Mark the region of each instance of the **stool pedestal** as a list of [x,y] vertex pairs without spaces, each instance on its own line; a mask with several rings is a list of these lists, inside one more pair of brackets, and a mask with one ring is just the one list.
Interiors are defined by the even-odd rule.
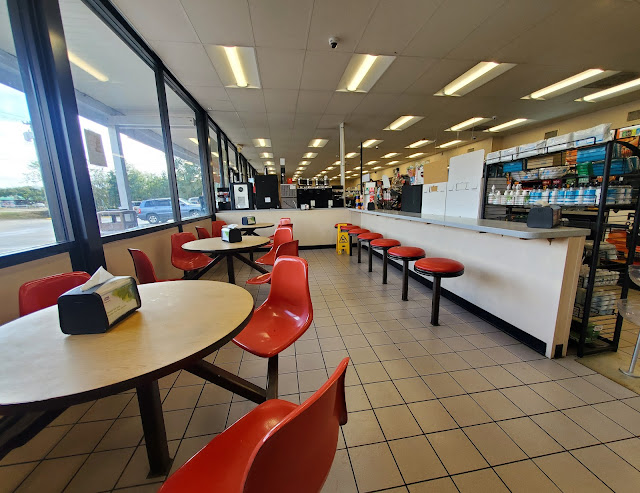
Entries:
[[358,263],[362,262],[361,261],[361,253],[362,243],[366,242],[369,244],[368,249],[368,272],[372,272],[372,263],[371,242],[375,240],[383,239],[382,235],[378,233],[365,233],[358,235]]
[[374,248],[382,250],[383,256],[383,274],[382,283],[387,284],[388,253],[388,249],[395,247],[400,246],[400,241],[392,239],[388,239],[378,238],[380,239],[371,240],[369,244],[369,272],[373,271],[372,270],[372,249]]
[[408,301],[408,286],[409,262],[412,261],[424,258],[425,254],[423,249],[415,247],[404,247],[400,246],[391,248],[388,253],[390,257],[402,260],[403,264],[402,296],[403,301]]
[[445,277],[449,278],[464,275],[464,265],[454,260],[445,258],[426,258],[417,261],[414,268],[417,273],[433,277],[432,313],[431,314],[431,324],[435,326],[439,326],[439,304],[441,293],[441,279]]

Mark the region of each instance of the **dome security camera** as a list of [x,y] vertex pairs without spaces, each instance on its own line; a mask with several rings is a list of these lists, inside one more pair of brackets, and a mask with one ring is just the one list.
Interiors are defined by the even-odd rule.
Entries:
[[337,37],[330,37],[329,39],[329,43],[332,49],[334,49],[337,47],[339,40]]

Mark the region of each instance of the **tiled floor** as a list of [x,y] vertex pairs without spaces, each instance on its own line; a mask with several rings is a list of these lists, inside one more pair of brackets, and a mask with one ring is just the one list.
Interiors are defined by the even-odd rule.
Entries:
[[[315,322],[303,337],[280,357],[280,391],[283,398],[299,403],[320,386],[343,357],[350,356],[346,393],[350,419],[342,431],[334,463],[325,487],[326,492],[386,491],[395,492],[597,492],[601,491],[638,492],[640,480],[640,397],[570,359],[549,361],[472,314],[442,299],[440,327],[429,326],[431,291],[411,279],[408,303],[400,300],[399,272],[390,268],[388,286],[381,285],[380,261],[375,259],[373,275],[353,257],[338,256],[331,249],[300,252],[309,261]],[[131,392],[73,407],[30,442],[0,461],[0,492],[154,492],[163,478],[147,480],[147,462],[135,395]],[[187,373],[176,373],[160,380],[166,424],[175,469],[213,437],[255,406],[251,403]],[[259,384],[265,384],[266,363],[230,344],[208,359]],[[266,297],[268,286],[248,287],[259,303]],[[237,278],[239,283],[256,274],[238,264]],[[218,266],[208,277],[224,280],[226,267]]]

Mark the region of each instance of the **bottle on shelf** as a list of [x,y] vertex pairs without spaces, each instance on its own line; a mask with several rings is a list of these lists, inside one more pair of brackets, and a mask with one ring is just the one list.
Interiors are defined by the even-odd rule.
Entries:
[[576,204],[579,205],[585,204],[584,203],[585,190],[583,185],[580,185],[579,189],[577,190],[576,197]]
[[495,185],[492,185],[492,187],[490,193],[489,193],[487,202],[490,204],[493,204],[494,202],[495,190]]
[[541,200],[542,200],[547,203],[550,203],[550,197],[551,191],[548,187],[541,191]]
[[497,205],[501,204],[501,193],[499,190],[495,192],[494,199],[494,204]]
[[558,189],[557,193],[557,197],[556,202],[559,205],[563,205],[567,202],[565,202],[566,196],[566,188],[565,190],[562,186]]
[[558,204],[558,192],[557,188],[553,188],[550,193],[549,203],[552,204]]

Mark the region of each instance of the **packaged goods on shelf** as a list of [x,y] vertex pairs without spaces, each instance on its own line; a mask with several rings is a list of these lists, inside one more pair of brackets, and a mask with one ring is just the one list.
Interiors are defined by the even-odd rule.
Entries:
[[546,140],[547,152],[554,152],[567,149],[571,146],[574,140],[574,133],[568,133],[566,134],[550,138]]
[[576,162],[578,163],[599,161],[603,161],[606,156],[606,146],[598,146],[596,147],[591,147],[584,149],[577,149],[577,155]]
[[[591,343],[595,341],[598,337],[602,329],[602,325],[595,324],[590,322],[587,327],[586,335],[585,340],[587,343]],[[576,331],[571,330],[570,334],[570,338],[575,341],[578,341],[581,335]],[[574,317],[576,315],[574,309]],[[579,315],[580,317],[583,315]]]
[[558,166],[554,167],[540,169],[539,175],[540,179],[544,180],[560,178],[564,176],[568,172],[569,168],[568,166]]
[[535,169],[534,170],[520,171],[511,173],[511,177],[516,181],[526,181],[537,180],[539,177],[539,171]]
[[[592,299],[590,315],[595,316],[613,315],[615,312],[615,299],[613,302],[609,302],[597,303]],[[584,311],[584,304],[579,304],[576,300],[573,311],[573,316],[582,318]]]
[[489,164],[493,164],[497,163],[501,161],[501,151],[493,151],[495,152],[491,152],[486,155],[486,163]]
[[518,158],[523,158],[537,155],[541,153],[545,152],[546,140],[541,140],[536,142],[520,145],[518,148]]
[[506,164],[503,165],[503,172],[507,173],[511,173],[519,171],[522,171],[524,167],[524,161],[522,160],[518,160],[510,163]]
[[576,165],[577,161],[577,151],[576,149],[572,149],[565,152],[565,164],[568,165]]
[[[615,245],[605,242],[600,242],[599,257],[608,260],[617,260],[617,251]],[[593,249],[593,240],[586,240],[584,246],[585,254],[591,257]]]
[[540,156],[527,159],[527,168],[529,170],[543,167],[562,166],[562,158],[561,154],[552,154],[554,155]]
[[640,125],[634,125],[632,126],[624,127],[617,130],[616,138],[621,139],[627,138],[636,137],[640,136]]
[[[616,271],[612,271],[607,269],[596,269],[596,275],[595,277],[594,286],[606,286],[615,285],[619,282],[620,273]],[[589,266],[587,265],[582,265],[579,274],[578,286],[582,288],[586,288],[588,284]],[[592,239],[591,241],[591,250],[592,248]]]
[[[615,309],[616,302],[619,298],[620,294],[618,290],[605,289],[601,288],[594,288],[592,296],[592,310],[594,309],[600,313]],[[579,286],[576,291],[576,296],[575,301],[576,305],[584,305],[587,289]]]
[[579,147],[610,140],[613,138],[611,130],[611,123],[606,124],[601,124],[594,127],[574,132],[574,146]]
[[513,148],[504,149],[500,151],[500,157],[502,161],[512,161],[516,159],[517,157],[518,147],[511,147]]

